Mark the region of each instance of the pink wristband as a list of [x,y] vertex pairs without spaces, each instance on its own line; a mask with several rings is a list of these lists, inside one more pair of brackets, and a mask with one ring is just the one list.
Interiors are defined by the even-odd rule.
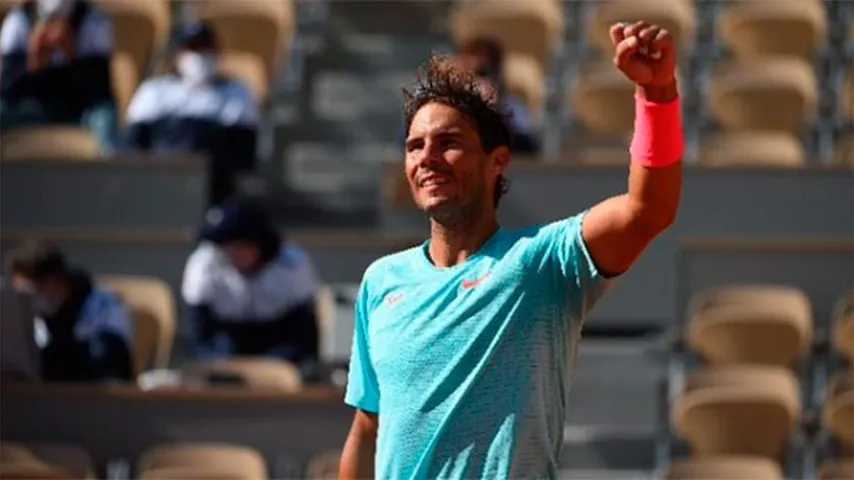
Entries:
[[635,93],[635,128],[630,150],[632,161],[649,168],[659,168],[669,166],[681,160],[684,150],[684,141],[681,112],[681,102],[678,98],[666,103],[658,103],[650,101]]

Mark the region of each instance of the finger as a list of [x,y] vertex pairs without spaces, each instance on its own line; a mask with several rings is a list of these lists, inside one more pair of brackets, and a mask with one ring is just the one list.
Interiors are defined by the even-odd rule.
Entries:
[[651,54],[664,55],[670,53],[674,48],[673,38],[669,31],[665,29],[661,29],[656,35],[650,44],[649,50]]
[[612,25],[609,30],[610,37],[614,46],[618,45],[622,41],[625,39],[624,32],[627,24],[620,22]]
[[619,67],[624,66],[627,62],[629,57],[638,51],[639,46],[639,42],[636,36],[630,36],[617,45],[614,61],[615,65]]
[[624,36],[629,37],[637,35],[642,29],[648,26],[647,22],[642,21],[638,21],[628,26],[624,31]]
[[641,45],[648,46],[656,36],[661,29],[661,27],[655,25],[651,25],[641,30],[637,35],[641,42]]

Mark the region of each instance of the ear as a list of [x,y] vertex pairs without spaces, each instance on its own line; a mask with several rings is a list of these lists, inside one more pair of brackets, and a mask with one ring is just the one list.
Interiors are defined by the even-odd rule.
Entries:
[[495,170],[497,174],[503,174],[508,167],[510,162],[511,156],[510,149],[506,146],[498,146],[490,154],[490,159],[491,167]]

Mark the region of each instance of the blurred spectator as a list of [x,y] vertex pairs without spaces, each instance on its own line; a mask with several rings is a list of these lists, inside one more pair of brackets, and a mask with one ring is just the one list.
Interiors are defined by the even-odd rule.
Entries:
[[4,20],[0,34],[0,52],[2,59],[0,76],[0,130],[37,124],[62,123],[79,124],[91,130],[105,151],[109,152],[114,148],[117,137],[117,116],[112,93],[110,59],[113,47],[113,31],[111,21],[85,0],[29,0],[10,11]]
[[83,271],[69,268],[62,253],[54,248],[34,244],[24,247],[13,254],[10,263],[11,283],[16,290],[32,293],[37,317],[35,333],[40,352],[42,375],[45,380],[62,381],[130,380],[132,375],[130,348],[132,324],[127,310],[115,295],[100,290],[93,285],[90,275]]
[[314,301],[317,289],[317,280],[307,254],[291,242],[283,242],[266,213],[257,207],[244,202],[230,201],[224,207],[211,209],[201,235],[202,241],[188,259],[184,274],[182,292],[189,309],[189,317],[194,330],[197,353],[203,357],[219,357],[233,355],[256,355],[273,356],[304,364],[317,360],[318,346],[318,331]]
[[135,93],[128,110],[128,140],[131,147],[141,150],[164,153],[197,152],[207,154],[210,162],[209,198],[211,204],[218,205],[235,191],[235,176],[238,172],[251,170],[255,163],[258,108],[256,100],[242,83],[224,77],[218,70],[218,46],[214,31],[206,24],[194,24],[183,29],[179,34],[170,73],[145,81]]
[[534,129],[532,117],[526,105],[521,98],[507,91],[503,75],[503,51],[501,46],[493,40],[481,38],[470,41],[462,46],[457,55],[458,61],[466,68],[472,71],[478,76],[488,81],[497,89],[497,93],[504,110],[510,113],[509,126],[513,135],[513,151],[521,153],[536,153],[540,147]]

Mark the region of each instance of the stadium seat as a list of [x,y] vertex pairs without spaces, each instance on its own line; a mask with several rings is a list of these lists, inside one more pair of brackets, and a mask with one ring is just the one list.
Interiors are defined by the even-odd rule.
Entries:
[[805,123],[811,122],[816,113],[817,97],[817,82],[811,65],[798,58],[760,58],[750,63],[731,63],[717,70],[711,81],[708,97],[709,108],[718,122],[727,130],[779,130],[797,133]]
[[[295,32],[295,16],[291,0],[247,0],[238,2],[227,0],[207,0],[203,2],[193,2],[199,18],[210,23],[216,31],[223,56],[226,71],[247,83],[255,91],[265,95],[281,64],[284,54],[289,47]],[[259,74],[257,63],[264,65]],[[262,102],[266,100],[265,96],[257,99]],[[252,61],[245,57],[256,57]]]
[[4,442],[0,447],[0,478],[67,478],[88,479],[95,478],[95,472],[94,463],[90,455],[80,447],[66,444],[43,443],[39,444],[25,444],[14,442]]
[[24,127],[6,131],[0,134],[0,160],[66,160],[73,161],[101,159],[97,140],[89,130],[80,127],[52,125]]
[[630,164],[629,144],[631,139],[628,133],[626,138],[618,144],[605,146],[593,145],[583,145],[576,147],[571,147],[572,152],[569,152],[577,164],[591,166],[622,166],[626,167]]
[[268,77],[264,63],[259,56],[251,53],[230,51],[231,52],[225,52],[220,56],[219,63],[220,70],[227,76],[232,78],[241,80],[252,93],[259,102],[264,102],[267,98],[269,94],[269,88]]
[[843,452],[849,456],[854,455],[854,370],[850,370],[837,375],[829,382],[828,391],[824,405],[822,422],[839,442]]
[[200,362],[185,368],[184,375],[191,380],[198,380],[214,385],[234,386],[256,390],[268,390],[283,392],[296,392],[302,389],[302,380],[298,367],[286,361],[260,357],[236,357],[234,358]]
[[846,357],[850,365],[854,365],[854,291],[851,291],[842,299],[837,304],[834,310],[833,321],[832,343],[836,350]]
[[144,452],[137,463],[137,472],[139,477],[149,480],[160,479],[176,479],[186,478],[218,480],[263,480],[268,478],[266,464],[260,453],[248,447],[215,443],[180,443],[159,445]]
[[660,25],[670,31],[675,40],[681,52],[690,51],[693,46],[696,26],[695,21],[696,15],[693,1],[689,0],[613,0],[602,2],[595,2],[597,8],[594,14],[594,19],[588,31],[588,39],[591,45],[597,47],[604,56],[609,58],[613,56],[613,48],[609,32],[611,25],[617,22],[633,22],[641,20]]
[[504,60],[503,76],[508,90],[522,99],[532,114],[536,117],[542,110],[545,98],[545,91],[544,74],[542,66],[531,57],[526,55],[511,53]]
[[555,0],[535,0],[517,1],[491,0],[470,0],[458,2],[450,17],[450,31],[457,46],[478,38],[489,38],[498,42],[508,54],[519,54],[533,58],[540,64],[544,71],[548,71],[551,56],[561,40],[564,26],[564,18],[561,3]]
[[835,149],[834,162],[836,165],[854,167],[854,133],[851,133],[842,137],[836,142]]
[[735,2],[728,4],[718,21],[718,36],[739,58],[746,59],[770,55],[790,55],[808,58],[825,43],[827,32],[827,23],[823,2],[812,0],[778,0],[773,2],[759,1],[751,1]]
[[331,450],[322,452],[314,455],[310,458],[307,466],[305,478],[308,480],[321,480],[337,478],[341,455],[341,450]]
[[840,95],[840,113],[843,120],[854,124],[854,66],[852,66],[845,75]]
[[120,122],[124,122],[127,110],[134,93],[140,82],[140,73],[136,64],[128,52],[115,52],[111,59],[111,63],[110,67],[113,93],[117,109]]
[[672,412],[672,421],[677,433],[688,441],[695,456],[726,455],[757,455],[779,461],[785,450],[789,437],[796,427],[801,407],[797,380],[789,370],[778,367],[750,366],[720,366],[706,368],[687,377],[685,391],[676,399]]
[[176,316],[174,298],[168,285],[161,280],[153,277],[118,275],[102,275],[96,280],[105,288],[114,292],[125,302],[134,318],[133,340],[134,348],[134,370],[137,375],[147,370],[168,367],[175,333]]
[[720,288],[698,294],[689,306],[689,321],[686,334],[687,343],[708,362],[714,364],[743,364],[750,363],[791,367],[808,351],[812,340],[813,331],[811,307],[807,296],[798,289],[782,286],[743,285]]
[[854,479],[854,458],[845,458],[847,459],[831,460],[827,461],[822,464],[819,470],[819,480],[847,480]]
[[784,476],[779,464],[764,457],[732,455],[701,457],[675,461],[671,466],[666,478],[668,480],[784,480]]
[[114,55],[120,58],[114,59],[113,72],[113,80],[120,84],[116,93],[120,107],[125,107],[131,96],[124,97],[129,89],[131,95],[141,80],[146,76],[151,60],[165,45],[168,38],[171,20],[168,0],[95,0],[95,4],[112,18],[115,42]]
[[571,87],[571,91],[569,96],[572,110],[584,127],[594,134],[607,135],[619,135],[629,133],[633,129],[634,109],[633,95],[636,88],[620,71],[616,69],[611,61],[602,61],[593,63],[584,67]]
[[728,132],[719,134],[704,142],[701,149],[698,161],[699,165],[714,167],[741,167],[750,166],[773,167],[801,167],[805,165],[805,151],[799,139],[789,133],[769,131],[751,131],[749,132]]

